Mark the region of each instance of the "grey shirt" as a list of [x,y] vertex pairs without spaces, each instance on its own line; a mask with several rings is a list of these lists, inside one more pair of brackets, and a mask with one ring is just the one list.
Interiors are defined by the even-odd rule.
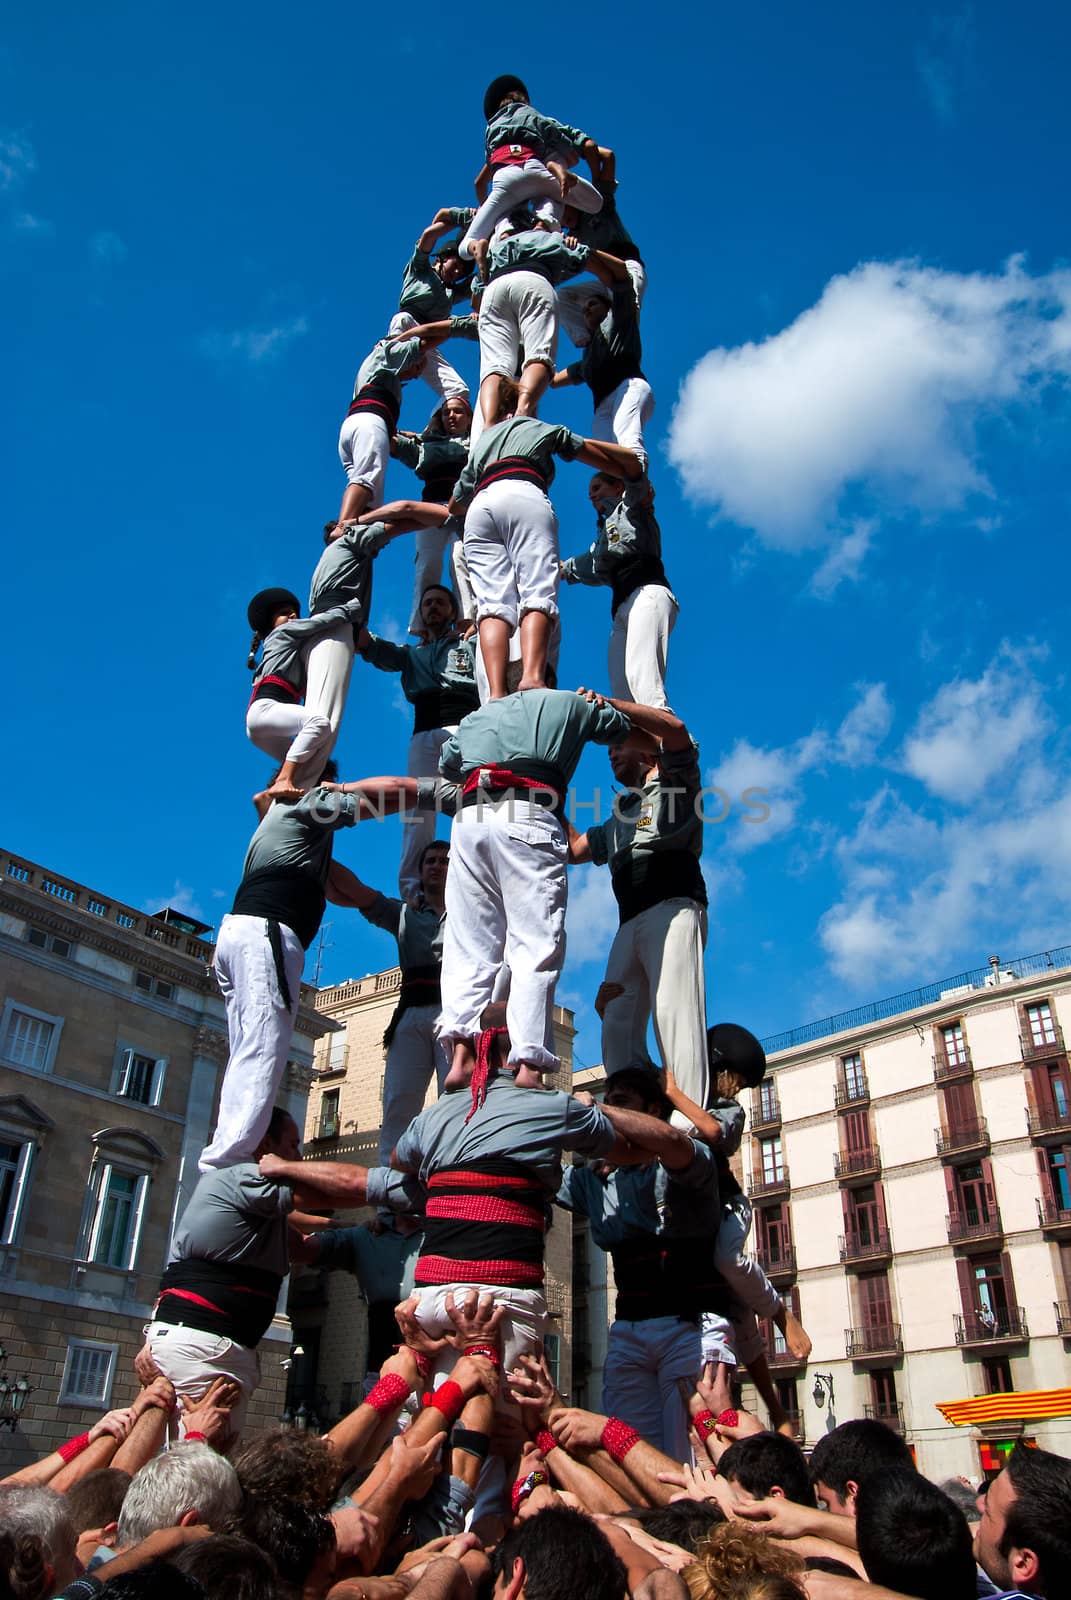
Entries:
[[371,635],[361,653],[365,660],[382,671],[400,673],[403,693],[412,702],[419,694],[435,690],[449,689],[463,694],[470,690],[473,709],[478,705],[475,665],[476,638],[462,641],[453,634],[418,645],[402,645]]
[[639,1168],[618,1168],[603,1177],[590,1166],[575,1165],[566,1170],[555,1203],[589,1217],[592,1240],[603,1250],[614,1250],[632,1238],[651,1236],[713,1239],[721,1222],[717,1167],[709,1148],[693,1139],[693,1160],[685,1170],[670,1172],[658,1162]]
[[562,563],[562,577],[568,584],[609,585],[614,591],[614,610],[632,589],[648,582],[665,584],[665,576],[661,558],[661,535],[651,502],[649,479],[645,475],[633,482],[626,482],[621,500],[606,517],[599,517],[597,538],[585,554],[567,559]]
[[485,1103],[467,1123],[473,1100],[467,1089],[448,1092],[419,1114],[398,1142],[395,1155],[400,1165],[417,1172],[424,1183],[441,1168],[504,1156],[531,1170],[534,1178],[552,1196],[561,1182],[561,1155],[568,1149],[598,1158],[610,1152],[617,1138],[606,1114],[597,1106],[587,1107],[561,1090],[517,1088],[511,1076],[502,1074],[491,1077]]
[[376,1234],[362,1225],[326,1230],[315,1235],[318,1254],[314,1265],[331,1270],[344,1270],[355,1276],[365,1301],[396,1303],[407,1298],[413,1291],[416,1261],[423,1244],[423,1230],[404,1235],[390,1228]]
[[567,787],[577,767],[586,742],[608,745],[623,742],[632,727],[627,715],[607,705],[596,706],[577,694],[547,689],[534,689],[489,701],[465,718],[443,747],[440,756],[440,774],[456,784],[482,766],[500,765],[508,767],[512,761],[546,767],[548,783],[552,777]]
[[581,151],[588,137],[580,130],[542,114],[526,103],[510,103],[499,108],[488,122],[485,137],[485,148],[488,161],[496,149],[505,145],[523,145],[534,151],[537,158],[542,159],[562,149]]
[[419,437],[396,435],[391,443],[391,454],[413,470],[422,483],[454,484],[468,457],[468,440],[438,435]]
[[306,682],[306,657],[309,647],[325,634],[341,624],[361,617],[361,602],[351,600],[344,605],[331,607],[311,617],[287,622],[274,629],[263,642],[262,658],[253,680],[254,691],[265,677],[281,678],[291,684],[300,695],[304,695]]
[[332,607],[346,605],[350,619],[358,627],[368,616],[372,588],[372,564],[375,557],[397,534],[397,530],[382,522],[366,525],[354,524],[340,537],[327,545],[313,573],[310,585],[309,609],[314,615]]
[[598,328],[593,332],[580,360],[566,368],[572,382],[586,382],[592,392],[593,402],[596,407],[624,381],[633,377],[642,377],[642,344],[635,291],[630,279],[613,285],[611,306]]
[[588,246],[567,246],[561,234],[540,229],[532,229],[509,234],[491,241],[488,258],[488,283],[511,272],[524,270],[536,273],[554,285],[585,270],[591,253]]
[[402,388],[401,373],[418,362],[422,354],[420,340],[416,338],[402,339],[392,342],[385,338],[377,342],[358,370],[353,391],[353,399],[357,398],[361,390],[371,385],[388,390],[400,404]]
[[657,773],[641,787],[618,795],[612,817],[588,829],[587,836],[593,862],[617,868],[624,857],[649,855],[668,850],[687,851],[700,858],[703,844],[703,822],[696,803],[702,786],[698,748],[693,742],[680,750],[661,751]]
[[[405,268],[398,303],[399,311],[408,313],[420,324],[442,320],[450,316],[453,306],[468,297],[469,285],[450,288],[441,279],[430,254],[417,246]],[[459,228],[467,227],[475,215],[474,208],[455,207],[447,208],[452,226]]]
[[272,868],[295,869],[309,873],[325,887],[331,862],[334,831],[341,827],[354,825],[360,818],[360,803],[357,796],[318,788],[310,791],[294,802],[274,801],[250,841],[243,868],[243,877]]
[[202,1174],[179,1221],[169,1255],[168,1262],[192,1259],[229,1263],[284,1276],[289,1270],[286,1235],[287,1217],[295,1205],[290,1189],[261,1177],[256,1162],[247,1162]]
[[568,428],[549,424],[535,418],[514,417],[493,425],[485,430],[472,448],[454,491],[455,502],[460,506],[467,506],[475,493],[477,483],[492,466],[505,458],[521,457],[539,472],[547,486],[553,481],[555,471],[553,457],[557,455],[566,460],[573,460],[586,443],[585,439]]
[[415,905],[377,893],[369,906],[360,908],[365,919],[375,926],[389,932],[396,938],[400,965],[403,973],[417,967],[441,966],[446,917],[445,909],[441,914],[422,899]]

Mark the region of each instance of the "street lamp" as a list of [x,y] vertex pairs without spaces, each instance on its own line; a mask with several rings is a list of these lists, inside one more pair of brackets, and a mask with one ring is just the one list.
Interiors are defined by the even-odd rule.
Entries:
[[815,1406],[821,1407],[826,1404],[828,1409],[832,1409],[834,1402],[834,1386],[832,1374],[816,1373],[812,1396]]
[[0,1346],[0,1429],[6,1428],[14,1432],[18,1425],[19,1419],[28,1398],[35,1386],[24,1376],[8,1377],[6,1373],[7,1353],[3,1346]]

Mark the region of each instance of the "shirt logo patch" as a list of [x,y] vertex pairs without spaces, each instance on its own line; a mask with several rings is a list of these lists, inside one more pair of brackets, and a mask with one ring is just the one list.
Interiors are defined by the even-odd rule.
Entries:
[[651,811],[646,811],[639,814],[634,822],[637,829],[650,829],[653,821],[653,816]]

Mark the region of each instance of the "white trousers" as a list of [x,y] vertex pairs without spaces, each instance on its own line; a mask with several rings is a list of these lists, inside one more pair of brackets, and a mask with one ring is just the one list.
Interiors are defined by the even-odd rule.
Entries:
[[725,1206],[716,1240],[714,1258],[715,1266],[740,1304],[739,1311],[733,1314],[733,1342],[740,1360],[747,1365],[764,1350],[764,1340],[757,1326],[757,1318],[770,1318],[782,1309],[782,1299],[755,1258],[745,1251],[752,1220],[752,1206],[745,1195],[737,1195]]
[[703,957],[707,926],[707,910],[689,898],[677,897],[657,904],[620,926],[608,955],[605,982],[623,985],[624,993],[606,1004],[602,1028],[603,1062],[607,1075],[628,1066],[651,1067],[646,1038],[651,1020],[662,1063],[669,1067],[682,1091],[700,1106],[707,1105],[708,1082],[705,989]]
[[[564,209],[559,182],[541,160],[532,159],[519,166],[500,166],[495,168],[488,197],[479,208],[459,246],[462,258],[471,259],[473,243],[490,237],[497,222],[515,208],[529,201],[538,201],[537,214],[560,222]],[[593,214],[602,210],[603,198],[588,180],[578,178],[568,194],[568,203],[581,211]]]
[[655,585],[643,585],[632,593],[618,608],[614,616],[608,649],[608,666],[612,697],[662,709],[669,709],[665,688],[669,637],[676,623],[680,607],[669,589]]
[[[504,1316],[500,1328],[502,1373],[508,1373],[517,1365],[521,1355],[540,1356],[547,1322],[547,1307],[543,1290],[459,1282],[451,1284],[423,1287],[415,1290],[418,1302],[415,1314],[420,1326],[433,1338],[452,1332],[454,1326],[445,1310],[446,1296],[451,1293],[458,1304],[475,1291],[482,1295],[491,1294],[496,1305],[504,1307]],[[461,1352],[448,1348],[435,1358],[435,1386],[448,1377]],[[517,1409],[502,1404],[500,1397],[498,1409]]]
[[539,610],[554,618],[558,615],[557,595],[559,576],[558,520],[548,496],[534,484],[518,479],[503,479],[480,491],[471,502],[465,518],[463,542],[476,604],[476,618],[500,617],[514,630],[525,612]]
[[[468,398],[469,390],[467,383],[442,355],[440,349],[431,346],[425,353],[425,363],[420,375],[441,401],[455,397]],[[389,336],[404,333],[418,326],[416,319],[408,312],[398,312],[392,318],[388,330]]]
[[321,768],[334,741],[334,733],[327,718],[309,711],[305,706],[261,698],[250,703],[246,719],[247,734],[254,746],[278,762],[289,760],[311,767],[314,760],[319,760]]
[[669,1316],[635,1321],[615,1321],[610,1327],[603,1387],[603,1412],[629,1424],[646,1440],[680,1463],[691,1460],[688,1410],[677,1385],[680,1379],[691,1385],[702,1369],[699,1325]]
[[423,626],[420,614],[420,603],[424,590],[430,585],[442,583],[443,558],[449,551],[450,575],[459,610],[459,617],[468,620],[475,620],[475,608],[468,568],[461,540],[457,536],[442,528],[429,528],[416,531],[415,539],[413,607],[408,629],[411,634],[420,635]]
[[306,657],[306,683],[305,710],[310,715],[327,722],[330,736],[320,744],[297,774],[298,787],[311,787],[320,776],[336,741],[346,702],[354,655],[354,637],[352,623],[345,622],[318,638],[308,650]]
[[226,1008],[230,1053],[222,1084],[216,1128],[211,1141],[198,1158],[201,1173],[248,1161],[265,1135],[285,1069],[299,1003],[304,951],[292,929],[280,924],[284,969],[291,1000],[289,1010],[283,1002],[265,918],[228,914],[223,917],[215,950],[215,970]]
[[[584,307],[591,297],[594,287],[588,279],[559,286],[557,291],[559,303],[560,322],[572,342],[579,348],[584,348],[590,341],[590,333],[584,317]],[[636,296],[637,306],[641,308],[647,285],[647,274],[645,266],[640,261],[630,260],[625,263]]]
[[[260,1361],[256,1351],[220,1336],[182,1325],[156,1321],[146,1328],[147,1345],[161,1373],[172,1382],[178,1394],[199,1400],[218,1376],[225,1376],[234,1380],[240,1387],[240,1395],[230,1414],[230,1428],[235,1438],[242,1431],[249,1400],[260,1382]],[[179,1420],[178,1438],[185,1437],[185,1421]]]
[[530,801],[507,799],[459,810],[451,834],[451,859],[446,888],[447,916],[442,963],[442,1006],[438,1035],[447,1045],[479,1035],[483,1010],[492,999],[503,957],[512,974],[506,1014],[511,1046],[509,1061],[551,1071],[560,1063],[553,1051],[552,1013],[555,989],[565,957],[566,866],[567,848],[563,824],[554,814]]
[[480,383],[493,374],[513,379],[523,359],[523,365],[540,362],[554,372],[558,338],[558,309],[554,288],[545,277],[533,271],[515,271],[491,281],[484,293],[479,311]]
[[379,1154],[379,1165],[387,1166],[396,1143],[423,1107],[430,1082],[435,1075],[440,1093],[450,1064],[446,1051],[435,1035],[439,1006],[431,1005],[411,1007],[402,1015],[387,1053],[385,1068]]
[[648,456],[644,443],[643,430],[649,421],[655,406],[653,391],[644,378],[632,377],[623,381],[595,407],[592,436],[601,442],[616,443],[635,452],[646,471]]
[[390,433],[384,419],[374,412],[357,412],[346,417],[341,425],[338,446],[339,456],[349,484],[366,487],[371,493],[370,510],[382,505],[385,478],[390,449]]
[[[402,814],[402,842],[399,866],[399,893],[402,900],[409,900],[421,887],[419,861],[422,850],[436,838],[437,815],[435,811],[409,807]],[[409,745],[407,775],[412,778],[438,777],[440,752],[448,737],[456,731],[456,725],[412,734]]]

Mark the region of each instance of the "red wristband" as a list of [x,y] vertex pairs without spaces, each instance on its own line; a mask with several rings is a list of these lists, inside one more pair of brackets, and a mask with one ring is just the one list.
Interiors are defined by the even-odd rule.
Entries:
[[702,1438],[707,1438],[714,1432],[717,1420],[709,1409],[701,1409],[692,1419],[693,1426]]
[[541,1429],[536,1437],[536,1443],[539,1450],[545,1457],[553,1450],[558,1447],[558,1442],[549,1429]]
[[602,1432],[601,1441],[603,1447],[615,1462],[621,1463],[629,1452],[639,1441],[640,1436],[634,1429],[619,1419],[612,1417],[606,1423]]
[[426,1382],[431,1372],[432,1364],[430,1356],[423,1352],[415,1350],[410,1347],[405,1347],[413,1358],[422,1381]]
[[441,1412],[447,1424],[452,1424],[463,1409],[465,1402],[465,1395],[460,1385],[452,1380],[447,1380],[431,1394],[430,1405]]
[[738,1411],[734,1408],[726,1408],[717,1417],[717,1424],[727,1427],[738,1427],[740,1419]]
[[517,1480],[513,1485],[511,1491],[511,1511],[516,1516],[520,1506],[532,1493],[536,1487],[547,1485],[549,1481],[547,1474],[540,1468],[535,1468],[524,1477]]
[[387,1373],[380,1378],[366,1397],[364,1403],[369,1405],[381,1415],[400,1407],[410,1392],[410,1384],[399,1373]]
[[208,1442],[205,1434],[198,1430],[194,1430],[185,1432],[184,1439],[187,1442]]
[[499,1352],[496,1346],[487,1344],[475,1344],[465,1348],[463,1354],[469,1356],[479,1356],[487,1359],[498,1370],[502,1364]]
[[90,1442],[89,1432],[86,1432],[62,1445],[57,1452],[65,1463],[69,1462],[81,1454],[88,1446]]

